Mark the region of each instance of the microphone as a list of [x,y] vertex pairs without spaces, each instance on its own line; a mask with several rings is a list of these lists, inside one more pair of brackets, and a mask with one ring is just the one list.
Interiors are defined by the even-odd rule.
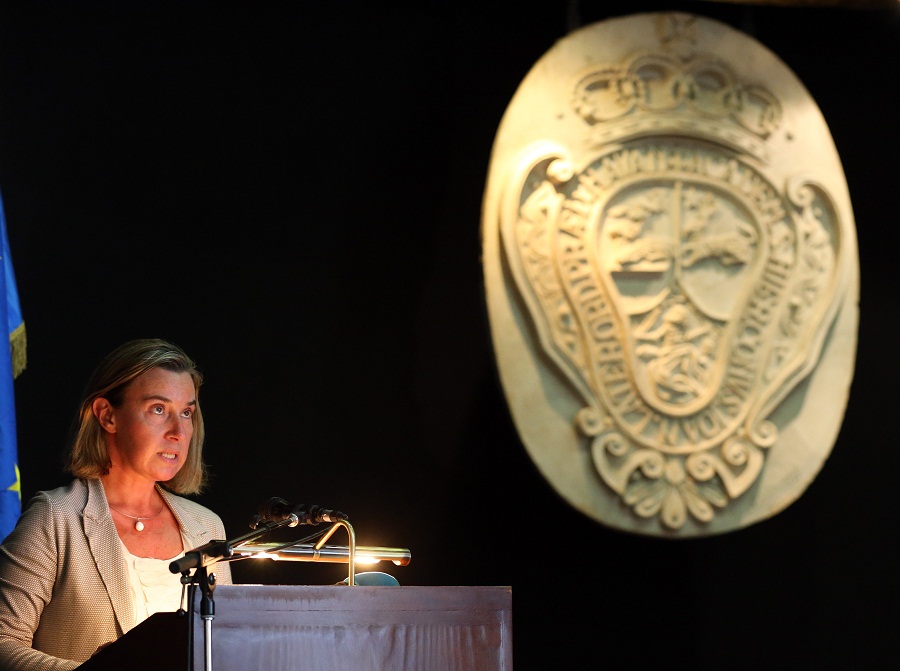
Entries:
[[171,573],[182,573],[193,568],[202,568],[215,563],[219,558],[229,558],[233,556],[234,551],[230,542],[223,540],[213,540],[203,545],[186,552],[182,557],[173,561],[169,565],[169,569]]
[[324,522],[330,523],[348,519],[347,515],[339,511],[321,508],[320,506],[308,504],[292,504],[279,497],[273,497],[260,505],[252,527],[255,528],[259,522],[270,521],[281,521],[295,516],[298,521],[288,526],[307,525],[315,525]]

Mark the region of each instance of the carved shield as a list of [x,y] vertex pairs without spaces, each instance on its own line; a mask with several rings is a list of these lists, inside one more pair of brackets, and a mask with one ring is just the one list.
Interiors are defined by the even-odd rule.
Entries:
[[489,315],[498,368],[511,413],[527,451],[549,483],[575,508],[612,528],[649,535],[691,537],[727,532],[770,517],[798,498],[823,466],[840,429],[853,372],[858,322],[858,264],[853,217],[840,160],[823,117],[806,89],[778,58],[752,38],[721,23],[684,13],[632,15],[584,27],[559,41],[527,74],[504,115],[493,149],[483,211],[483,259]]

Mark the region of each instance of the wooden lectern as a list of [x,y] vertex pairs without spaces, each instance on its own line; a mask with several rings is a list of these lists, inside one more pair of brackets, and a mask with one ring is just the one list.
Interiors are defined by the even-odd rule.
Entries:
[[[512,671],[512,636],[511,587],[501,587],[220,585],[214,589],[214,615],[210,627],[210,663],[213,671]],[[203,671],[207,665],[205,631],[199,614],[201,593],[195,589],[193,614],[157,613],[78,668],[84,671],[160,671]]]

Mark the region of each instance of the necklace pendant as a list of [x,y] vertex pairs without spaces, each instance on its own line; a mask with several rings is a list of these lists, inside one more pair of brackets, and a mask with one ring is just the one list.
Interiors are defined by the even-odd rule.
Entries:
[[144,527],[144,524],[139,520],[135,522],[134,528],[139,532],[143,531]]

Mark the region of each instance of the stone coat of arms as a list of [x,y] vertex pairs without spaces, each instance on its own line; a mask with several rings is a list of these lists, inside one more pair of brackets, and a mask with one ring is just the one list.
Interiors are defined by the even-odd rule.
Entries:
[[727,532],[773,515],[797,498],[820,470],[837,437],[853,372],[857,330],[858,266],[853,219],[842,169],[828,129],[814,101],[785,65],[753,39],[718,22],[687,14],[640,14],[593,24],[564,38],[534,66],[511,102],[497,135],[484,202],[483,239],[487,299],[497,360],[506,396],[523,442],[545,477],[577,509],[609,526],[642,534],[685,537]]

